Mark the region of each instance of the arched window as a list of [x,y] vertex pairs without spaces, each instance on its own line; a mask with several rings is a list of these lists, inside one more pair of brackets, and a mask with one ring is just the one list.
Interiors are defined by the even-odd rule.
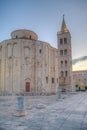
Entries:
[[40,48],[39,52],[41,55],[42,50]]
[[63,66],[63,61],[61,61],[61,66]]
[[63,39],[60,39],[60,45],[64,44],[63,43]]
[[65,60],[65,66],[67,66],[67,60]]
[[54,83],[54,78],[52,78],[52,83]]
[[67,42],[67,38],[64,38],[64,44],[68,43]]
[[30,41],[31,39],[31,34],[30,36]]
[[60,55],[63,55],[63,50],[60,50]]
[[68,74],[68,71],[65,71],[65,75],[67,78]]
[[65,72],[61,71],[61,77],[64,77],[64,73]]
[[46,83],[48,83],[48,77],[46,77]]
[[64,50],[64,55],[67,55],[67,49]]

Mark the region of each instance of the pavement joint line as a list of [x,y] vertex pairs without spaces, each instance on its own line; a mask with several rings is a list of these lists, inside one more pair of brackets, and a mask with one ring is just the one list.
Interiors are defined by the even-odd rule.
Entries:
[[[71,112],[68,116],[63,122],[59,128],[59,130],[60,130],[63,125],[68,118],[69,116],[70,118]],[[75,105],[75,107],[76,107],[76,106]]]
[[[64,123],[68,118],[69,116],[70,118],[71,113],[70,113],[67,118],[66,118],[62,124],[59,129],[60,130]],[[84,98],[80,98],[80,100],[78,104],[77,103],[77,107],[79,103],[80,104]],[[86,114],[83,115],[86,116]],[[83,125],[83,120],[82,123]],[[83,119],[84,121],[84,118]],[[80,130],[81,130],[81,129],[80,128]]]
[[83,128],[82,129],[84,121],[84,120],[86,116],[87,112],[87,110],[84,114],[83,120],[81,126],[80,130],[84,129]]
[[[79,95],[75,95],[75,98],[73,95],[73,98],[69,99],[70,98],[64,99],[64,102],[57,102],[56,104],[56,102],[53,104],[48,105],[44,111],[40,111],[39,109],[38,113],[34,113],[33,116],[34,119],[34,116],[36,116],[35,122],[36,122],[38,118],[40,121],[40,117],[39,117],[42,112],[43,114],[42,116],[44,117],[44,113],[45,113],[45,120],[47,115],[46,114],[50,114],[47,112],[51,112],[52,109],[53,111],[52,113],[54,118],[55,118],[56,110],[55,112],[54,109],[55,111],[55,107],[57,110],[57,104],[60,108],[58,109],[62,109],[64,107],[63,111],[59,113],[57,113],[59,117],[55,119],[57,119],[59,120],[61,117],[61,119],[63,118],[65,119],[60,121],[62,121],[61,125],[57,129],[57,130],[61,130],[59,129],[60,127],[63,128],[63,124],[69,119],[70,115],[72,116],[74,112],[74,111],[78,112],[82,111],[81,112],[82,116],[81,118],[82,118],[81,124],[80,122],[81,126],[81,128],[77,128],[77,129],[82,130],[84,122],[84,120],[86,121],[87,116],[86,105],[87,107],[86,101],[87,97],[87,93],[82,94],[84,93],[81,94],[83,95],[77,94]],[[23,119],[24,122],[26,125],[26,120],[28,123],[31,119],[28,115],[27,120]],[[10,122],[11,119],[11,115],[10,116],[8,117]],[[69,101],[72,100],[70,104],[70,101],[68,104],[68,100]],[[7,114],[9,115],[9,113],[11,114],[11,112],[11,111]],[[6,108],[10,106],[7,105],[6,107]],[[6,103],[7,104],[7,103],[6,100],[4,104]],[[17,124],[14,124],[14,128],[15,126]],[[18,120],[13,120],[15,121],[19,120],[17,119]],[[21,122],[22,120],[18,121]],[[75,119],[77,118],[75,117],[74,117]],[[12,108],[13,110],[13,105]],[[82,106],[83,104],[83,108]],[[63,116],[64,113],[64,117]],[[33,130],[35,130],[34,128]],[[79,108],[79,111],[78,110]],[[83,111],[84,110],[86,111]],[[3,114],[2,115],[3,117]],[[32,120],[33,121],[33,118]],[[42,124],[43,126],[43,123]]]

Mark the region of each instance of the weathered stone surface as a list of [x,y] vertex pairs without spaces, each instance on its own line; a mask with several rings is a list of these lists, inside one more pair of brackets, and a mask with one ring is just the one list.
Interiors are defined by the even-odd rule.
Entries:
[[[2,42],[1,41],[0,48],[0,95],[4,94],[4,95],[8,94],[10,95],[13,93],[17,95],[22,95],[27,93],[31,93],[35,96],[38,92],[40,96],[41,95],[53,94],[57,92],[57,90],[56,86],[58,86],[58,50],[47,43],[42,41],[37,40],[38,38],[38,37],[34,32],[26,30],[19,30],[12,32],[12,39],[6,40]],[[26,37],[25,35],[26,33]]]
[[58,49],[58,67],[59,81],[59,85],[62,86],[62,91],[65,92],[66,92],[67,85],[68,86],[69,86],[71,91],[74,91],[72,72],[72,54],[71,39],[71,35],[67,27],[63,16],[62,26],[61,27],[61,31],[57,33]]
[[[44,130],[86,130],[87,126],[87,92],[83,93],[79,92],[81,93],[71,94],[70,97],[68,96],[64,99],[62,99],[62,102],[56,100],[57,95],[45,96],[25,96],[25,107],[28,114],[26,116],[22,117],[18,117],[13,115],[15,113],[16,113],[17,97],[10,96],[4,97],[6,96],[0,96],[0,100],[4,99],[3,100],[3,104],[1,101],[0,106],[0,126],[1,130],[41,130],[39,129]],[[46,106],[42,109],[38,109],[37,106]],[[33,109],[28,109],[31,107]]]

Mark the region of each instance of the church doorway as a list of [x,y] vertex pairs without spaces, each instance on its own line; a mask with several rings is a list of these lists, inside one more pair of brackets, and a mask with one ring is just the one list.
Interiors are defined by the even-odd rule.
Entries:
[[26,82],[26,92],[30,92],[30,82]]

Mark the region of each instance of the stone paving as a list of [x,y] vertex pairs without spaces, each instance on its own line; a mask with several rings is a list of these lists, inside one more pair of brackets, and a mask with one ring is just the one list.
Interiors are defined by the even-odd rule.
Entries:
[[27,115],[23,117],[18,117],[16,116],[17,110],[17,97],[15,96],[0,96],[0,130],[87,130],[87,92],[81,92],[73,94],[72,94],[69,96],[62,96],[65,98],[57,100],[57,96],[26,96],[24,97],[25,101],[25,109],[27,113]]

